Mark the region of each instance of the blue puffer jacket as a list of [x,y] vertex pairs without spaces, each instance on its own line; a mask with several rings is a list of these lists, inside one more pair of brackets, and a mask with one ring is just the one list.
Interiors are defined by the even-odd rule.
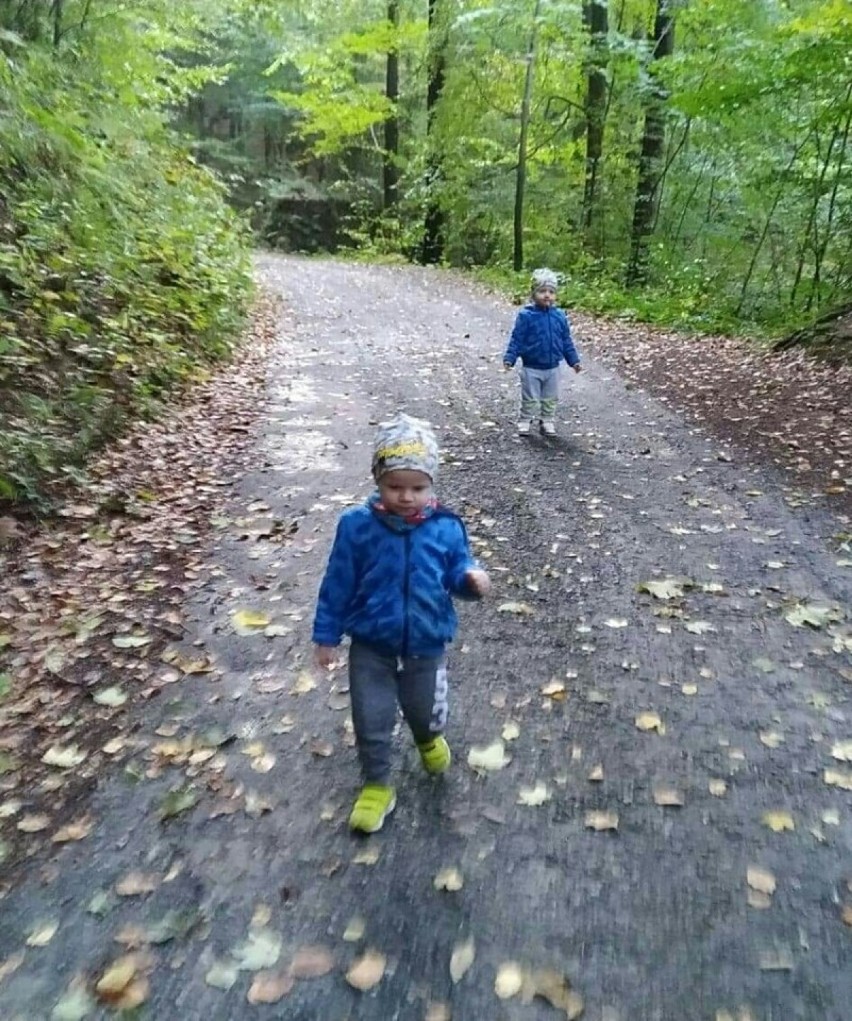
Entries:
[[572,339],[568,320],[563,310],[553,307],[544,309],[532,303],[525,306],[518,314],[503,360],[504,364],[513,366],[519,357],[526,368],[545,370],[556,368],[564,358],[571,367],[581,362]]
[[445,508],[437,507],[422,523],[397,529],[391,517],[364,505],[344,512],[339,521],[336,536],[320,589],[313,630],[313,642],[324,646],[338,646],[344,633],[393,656],[439,656],[456,633],[457,619],[451,596],[473,597],[466,584],[465,573],[478,567],[470,554],[466,532],[462,520]]

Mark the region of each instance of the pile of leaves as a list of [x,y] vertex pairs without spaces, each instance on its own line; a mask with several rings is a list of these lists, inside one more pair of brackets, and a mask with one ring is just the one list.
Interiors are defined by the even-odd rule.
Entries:
[[0,595],[0,792],[29,795],[19,814],[0,825],[0,861],[17,859],[27,841],[80,839],[90,828],[88,817],[75,815],[77,795],[94,782],[103,764],[122,750],[129,706],[157,696],[186,675],[215,670],[204,648],[181,653],[176,649],[183,636],[183,604],[189,593],[204,581],[203,566],[212,526],[214,531],[231,488],[251,453],[251,430],[261,411],[279,310],[270,300],[259,300],[246,341],[233,363],[193,390],[188,399],[170,404],[157,424],[141,423],[92,460],[88,488],[76,490],[52,520],[37,527],[0,516],[0,575],[5,580]]
[[250,290],[248,235],[227,204],[221,184],[192,160],[185,146],[168,130],[168,108],[198,87],[204,73],[179,69],[163,56],[164,30],[119,11],[81,26],[69,23],[57,44],[40,36],[37,25],[3,24],[12,14],[0,12],[0,303],[0,502],[44,506],[68,481],[78,480],[86,456],[138,414],[155,415],[160,397],[175,386],[202,378],[212,363],[228,355],[244,321]]

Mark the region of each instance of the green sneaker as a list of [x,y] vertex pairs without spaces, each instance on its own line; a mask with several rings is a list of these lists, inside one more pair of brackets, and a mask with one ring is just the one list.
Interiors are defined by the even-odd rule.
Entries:
[[353,830],[365,833],[375,833],[381,829],[387,816],[394,810],[396,803],[395,791],[393,787],[374,784],[366,784],[362,789],[356,800],[349,818],[349,826]]
[[440,735],[430,741],[418,744],[418,748],[423,766],[430,775],[438,775],[444,773],[450,766],[452,757],[450,748],[445,738]]

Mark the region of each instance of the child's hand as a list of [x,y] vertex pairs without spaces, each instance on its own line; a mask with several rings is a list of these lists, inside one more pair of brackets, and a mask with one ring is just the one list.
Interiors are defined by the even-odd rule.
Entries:
[[582,367],[581,363],[577,362],[573,367],[574,373],[578,373],[582,372]]
[[490,590],[491,586],[490,578],[486,572],[480,569],[477,569],[466,572],[465,577],[469,589],[477,596],[486,596]]
[[317,645],[315,648],[315,656],[317,664],[324,669],[330,668],[336,660],[338,652],[338,647]]

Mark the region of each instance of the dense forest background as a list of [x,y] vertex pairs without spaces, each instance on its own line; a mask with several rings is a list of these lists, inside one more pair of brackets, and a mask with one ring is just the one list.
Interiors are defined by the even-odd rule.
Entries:
[[249,251],[255,241],[295,251],[342,250],[368,258],[400,258],[465,267],[521,292],[528,269],[543,262],[565,273],[564,301],[581,307],[695,329],[780,337],[849,308],[852,285],[852,10],[847,0],[504,0],[181,0],[0,0],[0,500],[44,502],[54,488],[76,478],[87,453],[132,415],[155,414],[161,394],[204,373],[232,349],[250,298]]

